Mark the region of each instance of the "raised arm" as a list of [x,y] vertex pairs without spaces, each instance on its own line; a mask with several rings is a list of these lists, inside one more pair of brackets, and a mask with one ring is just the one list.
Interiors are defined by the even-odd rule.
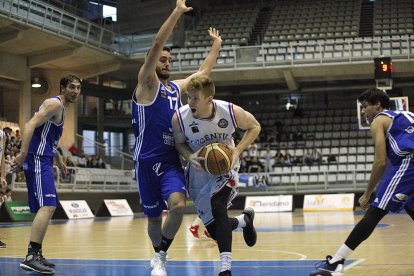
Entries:
[[42,105],[38,112],[25,124],[24,132],[22,136],[22,142],[20,152],[16,157],[12,165],[12,169],[15,173],[22,165],[28,153],[29,145],[33,135],[35,129],[43,124],[49,120],[55,118],[61,114],[62,110],[62,106],[59,100],[55,99],[47,99]]
[[181,91],[186,91],[187,86],[190,79],[198,75],[202,75],[209,76],[216,62],[221,46],[222,40],[220,35],[219,30],[210,27],[208,31],[209,34],[213,42],[212,46],[209,53],[203,62],[200,66],[198,71],[195,73],[186,78],[187,79],[177,80],[176,82],[180,87]]
[[173,115],[172,121],[173,137],[174,135],[175,146],[180,155],[195,167],[196,169],[201,170],[202,168],[200,164],[200,160],[204,159],[197,156],[199,151],[198,151],[194,153],[187,143],[186,144],[187,139],[182,130],[179,121],[178,117],[177,112]]
[[152,95],[145,95],[145,97],[154,98],[150,96],[155,96],[157,85],[158,87],[158,79],[155,71],[156,67],[157,61],[168,38],[171,34],[174,27],[183,13],[190,11],[192,8],[185,5],[186,0],[177,0],[176,7],[167,19],[163,24],[157,34],[155,38],[152,46],[138,74],[138,84],[135,97],[138,99],[142,93],[148,93]]
[[251,144],[253,143],[258,136],[261,130],[260,124],[252,114],[240,107],[236,105],[233,105],[234,115],[239,128],[246,130],[242,138],[235,148],[237,149],[233,151],[233,165],[239,159],[239,155]]

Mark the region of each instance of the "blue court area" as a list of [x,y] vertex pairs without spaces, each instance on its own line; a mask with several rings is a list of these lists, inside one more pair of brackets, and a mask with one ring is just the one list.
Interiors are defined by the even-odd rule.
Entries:
[[[86,276],[100,276],[104,275],[121,276],[133,275],[136,276],[147,276],[151,274],[151,270],[148,260],[86,260],[64,259],[49,259],[57,264],[55,275]],[[309,272],[313,270],[316,260],[295,260],[279,261],[233,261],[232,266],[232,274],[238,276],[286,275],[293,276],[301,276],[309,275]],[[169,261],[167,265],[167,271],[169,276],[210,276],[218,275],[219,271],[218,269],[220,265],[218,261]],[[4,276],[21,275],[38,275],[37,273],[29,272],[22,270],[17,266],[22,259],[10,258],[0,258],[0,275]],[[346,265],[351,265],[355,261],[349,260]]]

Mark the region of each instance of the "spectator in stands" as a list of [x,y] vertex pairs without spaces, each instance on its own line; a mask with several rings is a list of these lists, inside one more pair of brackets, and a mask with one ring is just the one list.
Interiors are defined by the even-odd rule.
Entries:
[[259,148],[256,142],[255,142],[251,144],[248,149],[248,153],[251,158],[254,157],[258,157],[259,155]]
[[322,163],[322,156],[320,152],[321,151],[318,151],[315,147],[312,152],[312,163],[314,164],[318,164],[318,165]]
[[[186,91],[188,83],[192,77],[201,75],[209,76],[218,56],[222,41],[218,31],[212,27],[208,31],[213,43],[207,56],[197,72],[185,79],[169,82],[170,68],[172,60],[170,50],[165,45],[181,15],[193,9],[185,5],[185,0],[177,0],[175,9],[162,25],[156,36],[152,45],[138,74],[138,82],[133,96],[132,117],[132,124],[136,141],[136,147],[134,153],[135,167],[144,213],[148,218],[148,233],[151,239],[155,254],[153,261],[154,267],[151,275],[166,275],[166,260],[167,252],[182,222],[185,204],[185,180],[178,154],[175,148],[171,128],[171,118],[177,108],[182,105],[181,98],[182,92]],[[163,209],[170,209],[163,225],[161,216]]]
[[308,166],[312,166],[313,162],[313,157],[311,152],[310,149],[307,149],[305,154],[303,156],[303,164],[307,165]]
[[[414,173],[414,144],[413,140],[414,118],[414,112],[396,112],[389,110],[390,98],[382,89],[368,89],[361,94],[358,99],[361,104],[361,113],[370,123],[371,132],[375,146],[375,155],[370,178],[364,193],[359,199],[359,203],[366,212],[364,216],[355,226],[343,245],[338,250],[332,258],[329,254],[316,270],[310,274],[311,276],[322,275],[343,275],[344,269],[344,262],[359,245],[370,236],[382,218],[390,212],[399,212],[404,208],[407,214],[414,220],[414,191],[413,187]],[[371,196],[377,185],[375,199],[370,203]],[[387,169],[387,159],[390,161]]]
[[100,156],[98,156],[97,159],[98,167],[101,168],[105,169],[106,168],[106,164]]
[[264,170],[266,172],[270,172],[271,168],[271,161],[272,157],[271,155],[270,146],[267,146],[265,155],[265,159]]
[[282,152],[278,149],[274,157],[274,163],[273,167],[279,166],[283,166],[284,162],[284,156]]
[[248,169],[248,173],[259,173],[263,171],[263,165],[257,156],[254,156],[251,160]]
[[283,159],[284,157],[284,165],[287,166],[292,166],[294,161],[294,158],[293,157],[288,150],[285,150],[285,153]]
[[4,202],[11,202],[12,200],[12,191],[9,187],[8,189],[7,187],[6,192],[4,196]]
[[70,156],[67,156],[66,161],[66,166],[71,167],[75,167],[75,165]]
[[53,274],[55,265],[47,261],[42,254],[42,245],[49,223],[57,206],[57,196],[54,178],[53,159],[56,155],[60,169],[64,174],[68,173],[62,157],[57,152],[57,145],[61,136],[63,129],[65,111],[70,104],[76,102],[80,93],[81,85],[81,81],[77,76],[69,75],[61,78],[59,87],[60,91],[59,96],[47,99],[43,102],[41,106],[29,121],[25,125],[23,134],[21,151],[12,164],[12,170],[17,172],[24,163],[24,170],[28,191],[29,205],[31,212],[36,213],[32,225],[30,240],[28,247],[28,252],[24,261],[19,264],[21,268],[45,274]]
[[2,191],[0,191],[0,208],[4,202],[5,196],[4,192]]

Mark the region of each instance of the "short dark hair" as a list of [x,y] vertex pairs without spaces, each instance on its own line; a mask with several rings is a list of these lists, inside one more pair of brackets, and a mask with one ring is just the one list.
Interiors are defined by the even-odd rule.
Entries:
[[370,88],[372,89],[368,89],[359,95],[358,100],[361,104],[366,101],[370,104],[376,104],[379,102],[382,107],[386,109],[388,109],[390,105],[390,99],[387,93],[382,90],[375,88]]
[[[164,46],[162,50],[162,51],[166,51],[170,53],[171,53],[171,48],[167,46]],[[148,55],[152,48],[151,48],[147,51],[146,56],[148,56]]]
[[78,76],[74,75],[69,75],[62,77],[60,80],[60,86],[67,87],[68,84],[74,80],[76,80],[80,83],[82,83],[81,79]]

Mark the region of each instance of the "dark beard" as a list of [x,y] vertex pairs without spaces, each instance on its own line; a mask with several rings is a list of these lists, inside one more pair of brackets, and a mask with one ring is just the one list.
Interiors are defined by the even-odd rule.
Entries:
[[168,80],[170,74],[169,72],[164,74],[164,73],[161,72],[161,70],[156,70],[156,73],[159,79],[164,80]]

